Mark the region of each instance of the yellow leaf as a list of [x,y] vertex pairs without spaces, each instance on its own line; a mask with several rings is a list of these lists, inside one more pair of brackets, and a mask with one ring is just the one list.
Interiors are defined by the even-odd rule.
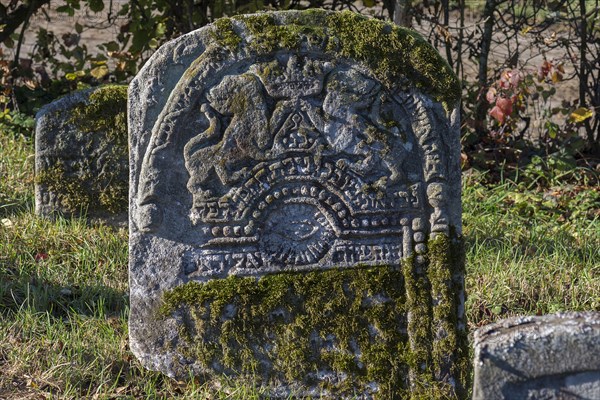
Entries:
[[533,29],[533,27],[531,26],[526,26],[526,27],[522,29],[520,33],[523,35],[526,35],[529,31]]
[[109,73],[108,67],[105,65],[101,65],[92,69],[89,73],[95,78],[99,80],[100,80]]
[[67,73],[64,77],[68,80],[75,80],[79,77],[81,77],[85,76],[85,72],[80,70],[71,73]]
[[557,82],[561,81],[563,76],[562,75],[559,71],[554,71],[551,77],[553,83],[557,83]]
[[569,119],[572,122],[580,123],[584,121],[593,116],[593,111],[590,109],[584,107],[580,107],[571,113]]

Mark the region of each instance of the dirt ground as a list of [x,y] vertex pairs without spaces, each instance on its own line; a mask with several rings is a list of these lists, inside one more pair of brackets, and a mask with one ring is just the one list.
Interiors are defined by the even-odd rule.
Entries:
[[[100,50],[96,46],[116,39],[120,26],[127,22],[127,18],[115,16],[124,3],[128,3],[128,0],[113,0],[105,3],[112,3],[112,11],[109,7],[98,13],[83,8],[77,12],[72,16],[62,13],[55,12],[55,9],[65,3],[61,0],[57,2],[52,2],[51,7],[46,6],[32,18],[30,25],[26,32],[22,50],[22,58],[31,53],[34,49],[37,33],[40,28],[53,32],[56,37],[61,38],[63,34],[76,33],[75,28],[76,24],[80,24],[84,28],[80,36],[79,45],[85,45],[90,53],[96,53]],[[114,23],[107,23],[109,14]]]

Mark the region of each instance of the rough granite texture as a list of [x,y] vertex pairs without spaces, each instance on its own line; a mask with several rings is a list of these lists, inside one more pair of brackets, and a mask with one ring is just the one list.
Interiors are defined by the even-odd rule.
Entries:
[[536,399],[553,400],[600,400],[600,312],[571,312],[559,314],[510,318],[482,327],[475,332],[475,371],[473,400],[510,400],[515,399],[532,400]]
[[469,374],[464,309],[464,262],[461,233],[458,82],[439,54],[414,32],[353,14],[308,10],[249,15],[223,19],[161,46],[129,86],[130,178],[130,347],[146,367],[180,378],[193,373],[213,382],[223,379],[251,382],[274,397],[307,396],[366,398],[462,398]]
[[36,115],[35,162],[36,179],[35,184],[36,213],[41,216],[52,217],[59,215],[66,217],[77,217],[84,216],[93,221],[119,225],[127,225],[128,185],[127,96],[127,86],[108,85],[101,87],[79,91],[65,96],[43,107]]

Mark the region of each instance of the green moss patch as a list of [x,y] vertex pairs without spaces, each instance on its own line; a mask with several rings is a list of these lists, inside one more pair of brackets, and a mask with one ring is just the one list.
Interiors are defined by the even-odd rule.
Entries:
[[[259,55],[283,50],[298,51],[304,46],[319,46],[334,58],[343,58],[355,60],[367,66],[382,83],[390,88],[400,85],[413,85],[444,104],[450,110],[458,103],[461,93],[460,83],[448,64],[433,47],[429,44],[416,32],[381,21],[347,11],[341,12],[329,12],[321,10],[308,10],[286,14],[285,23],[279,24],[273,16],[267,13],[219,20],[215,23],[214,36],[218,44],[233,51],[246,39],[249,47]],[[233,28],[232,20],[241,22],[248,32],[245,36],[240,36]]]
[[[251,34],[251,38],[249,42],[250,47],[262,53],[268,53],[280,49],[298,49],[305,40],[311,44],[316,45],[323,42],[326,34],[326,30],[322,25],[318,23],[319,19],[313,20],[309,18],[303,17],[291,21],[287,24],[283,25],[278,25],[272,15],[268,14],[261,14],[249,16],[239,16],[238,19],[242,21]],[[320,15],[311,12],[307,15]]]
[[458,329],[459,322],[465,324],[465,320],[459,321],[458,311],[456,305],[461,303],[460,294],[464,292],[465,257],[464,242],[462,238],[453,233],[449,237],[441,234],[429,241],[428,268],[428,279],[431,284],[432,311],[433,337],[432,359],[433,363],[433,371],[435,379],[441,379],[445,371],[449,371],[461,384],[457,393],[461,396],[466,396],[466,390],[470,385],[470,378],[471,366],[468,350],[469,346],[466,329]]
[[69,211],[74,213],[87,210],[91,205],[92,198],[82,185],[80,181],[90,179],[89,173],[82,175],[81,178],[77,178],[72,175],[65,172],[65,166],[60,163],[56,163],[53,167],[39,172],[36,176],[36,182],[47,186],[49,191],[56,193],[60,193],[60,206]]
[[327,17],[329,33],[334,39],[328,42],[328,50],[338,54],[343,57],[355,59],[363,62],[372,69],[377,77],[388,86],[393,86],[393,83],[407,79],[420,89],[429,94],[435,99],[447,104],[451,108],[459,101],[461,93],[460,83],[447,63],[432,46],[428,43],[416,32],[389,24],[379,20],[367,18],[351,12],[347,11],[340,13],[333,13]]
[[[446,309],[446,301],[454,301],[456,285],[445,291],[438,286],[446,283],[445,274],[426,274],[427,262],[441,268],[448,256],[433,255],[423,266],[410,257],[400,269],[388,266],[274,274],[258,278],[232,276],[203,283],[191,282],[164,293],[160,319],[175,316],[182,321],[180,332],[181,341],[174,350],[198,363],[214,379],[224,374],[230,376],[246,376],[264,386],[287,384],[319,385],[328,393],[335,396],[369,393],[375,386],[374,397],[382,399],[434,399],[461,398],[469,372],[468,360],[461,358],[467,348],[456,328],[456,311]],[[439,370],[447,360],[458,363],[451,371],[462,380],[454,387],[449,384],[446,376],[439,376]],[[439,323],[447,331],[448,338],[439,338],[432,333]],[[448,296],[436,298],[437,304],[432,301],[432,288]],[[434,247],[448,241],[431,241]],[[317,373],[326,373],[331,378],[325,379]],[[455,318],[444,319],[443,312]],[[443,268],[452,266],[444,263]]]
[[201,283],[191,282],[165,293],[162,314],[168,316],[176,310],[183,314],[184,323],[181,334],[187,340],[176,350],[189,357],[197,360],[205,367],[219,373],[259,376],[263,383],[304,381],[307,385],[316,383],[318,371],[323,371],[338,378],[328,382],[321,381],[322,388],[335,393],[352,393],[359,386],[374,383],[378,385],[380,398],[392,398],[405,395],[408,387],[408,361],[411,357],[406,330],[404,285],[402,271],[389,267],[376,267],[268,275],[258,279],[233,277]]
[[127,93],[128,87],[124,85],[107,85],[96,89],[91,93],[87,102],[79,104],[71,110],[70,114],[69,123],[73,124],[82,132],[88,133],[103,132],[106,136],[113,144],[127,147]]
[[222,18],[214,21],[214,28],[211,33],[214,39],[222,45],[232,51],[236,50],[238,46],[242,41],[241,37],[235,32],[231,19],[227,18]]

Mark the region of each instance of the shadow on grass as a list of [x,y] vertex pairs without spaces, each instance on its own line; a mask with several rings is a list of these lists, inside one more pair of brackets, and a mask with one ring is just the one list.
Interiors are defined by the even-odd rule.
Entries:
[[115,290],[102,285],[92,286],[65,286],[50,282],[36,274],[23,275],[9,264],[0,262],[0,314],[18,313],[20,309],[25,308],[40,312],[46,312],[57,318],[68,318],[69,314],[76,313],[86,316],[120,316],[128,307],[128,294],[122,291]]
[[35,205],[35,200],[33,196],[25,196],[18,198],[6,198],[0,200],[0,218],[5,218],[27,212],[33,212]]

